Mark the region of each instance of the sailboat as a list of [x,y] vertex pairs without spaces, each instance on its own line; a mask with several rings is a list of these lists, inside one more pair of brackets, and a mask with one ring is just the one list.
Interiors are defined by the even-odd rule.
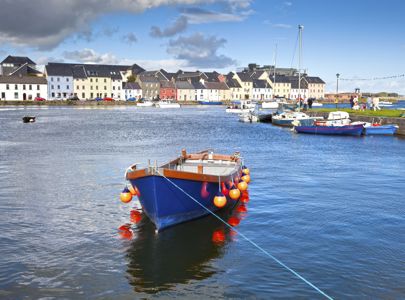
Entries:
[[280,101],[279,99],[275,99],[274,97],[276,82],[276,70],[277,52],[277,43],[275,46],[274,60],[274,64],[273,83],[273,100],[271,101],[263,101],[261,105],[261,108],[266,109],[278,109],[279,107]]
[[[301,123],[310,123],[316,120],[321,118],[317,117],[311,117],[304,113],[299,111],[298,107],[298,112],[292,111],[283,112],[279,114],[272,117],[272,123],[275,125],[285,126],[292,127],[294,121],[301,121]],[[302,33],[304,26],[302,25],[298,25],[299,33],[298,31],[299,37],[299,45],[298,80],[298,89],[299,91],[298,95],[298,99],[302,98],[301,97],[301,67],[302,45]]]

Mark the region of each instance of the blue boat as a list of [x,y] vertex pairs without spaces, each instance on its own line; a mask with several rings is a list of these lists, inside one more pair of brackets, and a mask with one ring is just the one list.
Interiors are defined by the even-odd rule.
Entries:
[[[137,192],[139,200],[145,213],[155,225],[158,231],[168,227],[204,216],[219,209],[215,206],[213,201],[220,188],[223,189],[225,183],[237,181],[240,177],[242,173],[242,164],[238,154],[230,155],[215,154],[211,152],[206,151],[188,155],[184,149],[181,156],[161,166],[149,166],[143,169],[137,169],[135,164],[126,171],[126,178],[132,185]],[[227,197],[227,204],[230,205],[237,203]]]
[[197,102],[201,105],[221,105],[223,104],[222,101],[199,101]]
[[326,125],[316,125],[304,126],[306,125],[300,126],[301,125],[293,127],[297,133],[317,134],[326,135],[346,135],[359,136],[362,134],[363,128],[364,128],[362,124],[357,124],[359,125],[344,125],[340,126]]
[[398,129],[398,125],[391,124],[381,125],[370,124],[366,124],[365,126],[364,124],[364,135],[394,135]]

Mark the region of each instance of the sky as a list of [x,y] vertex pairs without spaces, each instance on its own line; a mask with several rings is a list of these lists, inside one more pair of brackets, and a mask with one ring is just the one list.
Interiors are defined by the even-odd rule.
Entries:
[[313,0],[135,0],[0,0],[0,60],[8,55],[27,56],[34,60],[41,69],[48,62],[66,62],[112,64],[137,64],[148,70],[164,68],[168,71],[187,70],[214,70],[224,73],[240,69],[250,63],[265,64],[274,64],[275,50],[277,44],[277,67],[298,67],[298,54],[297,41],[299,24],[304,26],[302,38],[302,67],[310,76],[318,76],[326,82],[326,92],[336,92],[336,74],[340,73],[339,92],[350,92],[357,88],[365,92],[397,92],[405,96],[405,64],[405,1],[399,0],[376,1],[372,0],[345,0],[335,1]]

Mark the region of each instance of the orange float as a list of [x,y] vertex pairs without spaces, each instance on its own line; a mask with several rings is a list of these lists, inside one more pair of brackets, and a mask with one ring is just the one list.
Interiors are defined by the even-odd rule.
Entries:
[[221,208],[225,206],[227,202],[227,200],[225,196],[222,192],[218,192],[216,196],[214,198],[214,205],[219,208]]
[[248,188],[248,184],[243,180],[241,181],[237,184],[237,188],[242,192],[247,190]]
[[233,185],[230,190],[229,193],[229,197],[234,200],[240,199],[239,198],[241,194],[239,189],[234,186],[236,185]]
[[132,195],[128,188],[126,186],[122,192],[121,192],[120,196],[120,200],[124,203],[129,203],[132,199]]

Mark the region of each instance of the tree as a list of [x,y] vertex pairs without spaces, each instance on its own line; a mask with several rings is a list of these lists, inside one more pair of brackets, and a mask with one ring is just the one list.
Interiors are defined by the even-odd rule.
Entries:
[[135,82],[136,80],[136,75],[131,75],[127,77],[127,82]]

